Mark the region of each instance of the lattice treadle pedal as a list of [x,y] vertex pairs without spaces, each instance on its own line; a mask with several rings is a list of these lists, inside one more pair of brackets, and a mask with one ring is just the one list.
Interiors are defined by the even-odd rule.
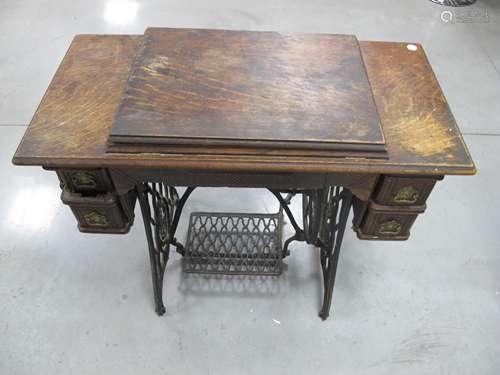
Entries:
[[204,212],[195,212],[190,215],[190,221],[183,263],[184,272],[194,273],[225,274],[268,275],[279,275],[282,270],[282,237],[283,217],[281,209],[277,214],[210,213]]

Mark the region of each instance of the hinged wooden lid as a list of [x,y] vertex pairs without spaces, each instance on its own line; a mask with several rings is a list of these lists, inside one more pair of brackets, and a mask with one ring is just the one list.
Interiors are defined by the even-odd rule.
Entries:
[[136,150],[156,152],[227,153],[255,153],[265,149],[279,155],[313,154],[317,152],[339,156],[385,157],[385,140],[356,37],[345,35],[311,34],[284,34],[273,32],[151,28],[146,31],[109,134],[107,151],[126,152]]

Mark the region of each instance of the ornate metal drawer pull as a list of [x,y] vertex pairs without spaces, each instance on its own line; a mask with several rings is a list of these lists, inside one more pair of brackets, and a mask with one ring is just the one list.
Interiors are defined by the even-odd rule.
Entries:
[[378,231],[380,234],[395,235],[399,234],[401,230],[401,225],[398,221],[394,220],[390,220],[379,225],[379,227]]
[[73,185],[77,188],[85,188],[87,189],[92,188],[96,188],[97,184],[97,179],[95,175],[93,173],[84,171],[76,171],[78,172],[74,172],[70,175]]
[[398,190],[396,194],[395,194],[393,198],[393,202],[398,203],[409,204],[413,204],[417,202],[419,195],[419,193],[417,189],[416,189],[412,186],[405,186]]
[[84,215],[84,218],[86,222],[90,225],[101,226],[108,226],[109,224],[108,220],[107,220],[106,216],[96,211],[93,211],[89,213]]

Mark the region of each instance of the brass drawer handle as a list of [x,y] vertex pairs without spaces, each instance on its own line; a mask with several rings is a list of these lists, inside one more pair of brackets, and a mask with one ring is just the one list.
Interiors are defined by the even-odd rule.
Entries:
[[379,227],[378,231],[380,234],[387,235],[396,235],[400,233],[401,229],[401,225],[398,221],[394,220],[390,220],[379,225]]
[[94,173],[83,171],[75,171],[77,172],[72,172],[70,175],[71,180],[73,184],[76,188],[91,189],[96,188],[97,184],[97,179]]
[[416,203],[419,197],[419,193],[417,189],[416,189],[412,186],[405,186],[398,190],[396,194],[394,195],[393,200],[394,203],[405,204],[412,204]]
[[109,224],[108,220],[107,220],[106,216],[96,211],[93,211],[89,213],[84,215],[84,218],[88,225],[99,226],[108,226]]

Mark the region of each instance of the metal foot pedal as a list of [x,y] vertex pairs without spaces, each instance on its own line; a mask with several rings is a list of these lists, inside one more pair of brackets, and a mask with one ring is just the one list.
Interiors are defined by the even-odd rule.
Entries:
[[280,275],[282,270],[282,236],[283,220],[282,209],[276,214],[255,214],[195,212],[190,215],[190,220],[183,264],[184,271],[190,273],[241,275]]

